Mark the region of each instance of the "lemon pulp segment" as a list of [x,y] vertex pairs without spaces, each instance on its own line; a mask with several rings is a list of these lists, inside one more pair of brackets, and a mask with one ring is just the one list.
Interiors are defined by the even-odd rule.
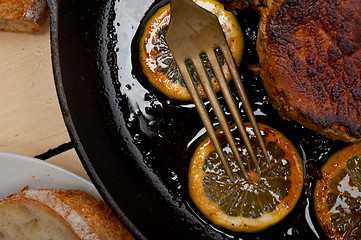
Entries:
[[345,239],[352,240],[361,239],[361,143],[357,144],[352,144],[344,148],[331,156],[321,169],[322,173],[322,179],[317,182],[315,187],[314,202],[316,215],[321,226],[326,234],[332,239]]
[[[253,232],[260,231],[279,222],[292,211],[298,200],[302,191],[303,183],[303,167],[301,159],[295,148],[287,138],[277,131],[265,125],[260,124],[260,128],[263,133],[267,150],[270,156],[271,162],[271,168],[269,168],[260,150],[257,146],[252,128],[248,125],[247,130],[252,137],[252,145],[257,152],[260,168],[260,173],[256,168],[250,159],[244,145],[240,139],[236,138],[239,151],[242,156],[244,165],[247,170],[248,180],[243,176],[239,166],[236,162],[228,145],[224,145],[223,149],[226,154],[228,163],[233,174],[234,181],[232,182],[228,176],[217,154],[214,149],[213,145],[208,137],[198,146],[191,160],[189,172],[189,189],[190,195],[195,204],[206,217],[213,223],[233,231]],[[218,132],[218,136],[222,136],[222,132]]]
[[[156,11],[148,21],[145,26],[139,44],[140,60],[143,71],[145,75],[152,85],[161,92],[169,97],[181,100],[191,100],[191,97],[185,85],[177,65],[165,40],[165,35],[169,25],[171,11],[169,3]],[[236,18],[232,13],[225,10],[222,4],[214,0],[194,0],[194,2],[211,12],[217,16],[237,66],[240,65],[243,49],[243,36],[241,28],[238,23]],[[223,56],[219,50],[216,50],[216,56],[223,66],[223,70],[228,82],[232,78],[229,69],[225,64]],[[215,79],[209,63],[206,58],[201,60],[205,63],[207,72],[212,80],[212,84],[215,91],[219,91],[219,85]],[[202,87],[195,72],[194,68],[190,64],[189,69],[196,84],[201,97],[206,97]]]

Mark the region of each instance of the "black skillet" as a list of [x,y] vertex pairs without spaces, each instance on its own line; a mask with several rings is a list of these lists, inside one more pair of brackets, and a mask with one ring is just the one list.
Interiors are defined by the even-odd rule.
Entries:
[[243,63],[240,70],[258,120],[280,130],[296,145],[304,159],[306,170],[304,192],[295,210],[279,224],[258,234],[233,233],[213,225],[201,216],[189,198],[187,188],[187,171],[190,157],[193,149],[204,130],[191,103],[179,102],[167,98],[152,88],[142,74],[137,57],[137,39],[143,23],[153,10],[164,3],[151,0],[48,0],[51,13],[51,38],[53,67],[58,96],[66,124],[78,154],[89,175],[104,199],[122,222],[137,239],[306,239],[323,239],[324,236],[318,226],[312,211],[312,190],[314,179],[308,173],[309,166],[318,168],[329,154],[336,150],[336,142],[327,140],[316,134],[294,123],[281,120],[266,100],[266,96],[260,79],[247,71],[245,65],[257,61],[255,45],[258,17],[251,9],[236,13],[245,34],[245,50]]

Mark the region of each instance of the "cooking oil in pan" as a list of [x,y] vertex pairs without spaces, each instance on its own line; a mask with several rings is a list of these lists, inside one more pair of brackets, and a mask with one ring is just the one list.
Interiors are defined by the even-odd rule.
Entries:
[[[187,181],[189,161],[195,147],[204,136],[205,131],[194,106],[191,102],[184,102],[171,99],[165,96],[152,87],[142,72],[139,60],[138,42],[146,17],[140,23],[132,23],[125,26],[119,24],[120,20],[115,18],[114,23],[108,30],[110,35],[119,36],[120,29],[128,26],[131,36],[133,33],[131,48],[121,48],[120,39],[108,45],[109,56],[113,56],[108,63],[113,69],[112,77],[117,98],[113,107],[122,109],[122,116],[125,120],[129,139],[136,147],[141,155],[145,165],[152,170],[166,188],[172,197],[171,201],[193,217],[204,224],[214,235],[214,239],[310,239],[326,239],[314,216],[312,194],[315,180],[320,177],[319,170],[326,158],[341,147],[341,143],[327,139],[295,123],[282,120],[267,100],[268,99],[260,78],[248,70],[249,65],[257,64],[256,40],[258,21],[258,15],[251,9],[235,12],[243,31],[245,39],[245,49],[243,59],[239,70],[254,111],[258,121],[266,124],[280,131],[295,145],[303,159],[304,167],[304,189],[300,200],[292,213],[279,224],[261,232],[252,234],[238,233],[231,232],[213,225],[206,220],[193,204],[188,195],[188,185]],[[124,58],[125,54],[131,55],[129,65],[120,67],[117,59]],[[216,119],[209,107],[211,117],[215,123]],[[236,99],[241,107],[240,99],[235,95]],[[245,113],[241,110],[242,117],[246,119]],[[224,105],[224,100],[220,96],[220,102]],[[151,9],[147,14],[153,14]],[[206,106],[210,105],[206,101]]]

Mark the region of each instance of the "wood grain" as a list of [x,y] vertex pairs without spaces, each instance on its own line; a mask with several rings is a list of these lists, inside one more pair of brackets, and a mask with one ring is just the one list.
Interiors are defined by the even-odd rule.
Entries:
[[[41,32],[37,34],[15,33],[0,32],[0,151],[15,153],[32,157],[39,155],[64,143],[71,142],[64,123],[57,97],[52,70],[50,44],[50,33],[49,20],[47,20]],[[87,176],[74,150],[55,156],[50,161],[74,171],[83,176]]]

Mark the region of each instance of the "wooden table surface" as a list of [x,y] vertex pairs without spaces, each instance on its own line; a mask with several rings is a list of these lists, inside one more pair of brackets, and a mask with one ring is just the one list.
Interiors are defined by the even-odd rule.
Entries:
[[71,146],[71,141],[66,128],[58,101],[55,86],[52,69],[50,43],[50,34],[49,19],[43,27],[42,32],[35,34],[0,32],[0,152],[6,152],[19,154],[43,159],[68,169],[82,176],[87,177],[87,176],[75,151]]

